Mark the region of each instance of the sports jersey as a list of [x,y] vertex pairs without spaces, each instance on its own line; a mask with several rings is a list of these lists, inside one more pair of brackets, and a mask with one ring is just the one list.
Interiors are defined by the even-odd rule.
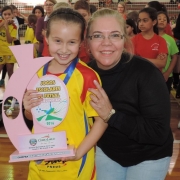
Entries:
[[28,26],[26,31],[25,34],[25,43],[27,44],[31,44],[38,43],[37,38],[36,40],[35,34],[33,28]]
[[160,53],[164,53],[167,54],[168,52],[166,41],[161,37],[156,34],[150,39],[145,39],[140,32],[139,34],[135,35],[132,39],[132,40],[134,47],[134,54],[140,56],[144,58],[154,59],[158,58],[157,57]]
[[[168,47],[168,53],[167,60],[165,68],[163,68],[163,70],[162,72],[168,71],[167,70],[171,62],[171,56],[174,55],[179,52],[178,48],[174,39],[170,36],[166,34],[165,33],[162,37],[165,39]],[[171,73],[169,77],[172,77],[172,73]]]
[[[89,103],[90,99],[88,88],[95,88],[95,85],[93,84],[93,80],[97,80],[100,81],[97,73],[90,68],[83,62],[79,60],[71,77],[68,82],[66,86],[67,87],[70,99],[69,108],[66,116],[62,123],[53,129],[54,132],[61,131],[65,130],[67,137],[67,144],[73,145],[77,148],[82,141],[90,130],[92,123],[92,117],[97,115],[96,111],[93,109]],[[56,161],[46,162],[42,161],[39,165],[34,161],[30,161],[29,173],[28,180],[61,180],[59,179],[66,180],[96,180],[96,173],[94,163],[94,148],[93,148],[78,161],[67,161],[69,162]],[[43,67],[38,71],[38,75],[40,78],[43,74]],[[62,74],[57,77],[63,80],[67,74]]]
[[[27,29],[25,33],[25,44],[33,44],[38,43],[38,42],[35,36],[35,33],[32,27],[27,26]],[[37,57],[37,52],[34,46],[34,57]]]
[[[8,55],[12,55],[12,53],[9,47],[7,47],[13,44],[7,42],[6,33],[5,27],[1,27],[0,30],[0,54],[1,56]],[[9,24],[11,25],[8,25],[9,32],[11,37],[16,38],[17,33],[17,29],[15,25],[13,24]],[[4,20],[0,20],[0,24],[2,21]]]

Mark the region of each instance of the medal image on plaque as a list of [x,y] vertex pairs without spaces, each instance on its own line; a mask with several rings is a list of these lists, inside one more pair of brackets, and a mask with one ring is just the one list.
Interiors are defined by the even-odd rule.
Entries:
[[[10,155],[10,159],[9,162],[15,162],[35,160],[50,159],[57,159],[61,157],[65,157],[74,156],[74,149],[73,145],[67,145],[67,139],[65,131],[53,132],[53,128],[60,125],[63,121],[68,111],[69,105],[69,97],[68,92],[66,87],[66,83],[60,79],[56,76],[43,74],[43,77],[38,77],[37,73],[40,68],[47,64],[48,66],[48,62],[52,60],[52,57],[47,57],[33,58],[33,44],[26,44],[24,45],[14,46],[10,47],[18,63],[19,67],[13,74],[10,79],[7,85],[5,93],[4,93],[2,110],[4,125],[9,138],[16,149],[16,151]],[[41,96],[43,100],[42,100],[41,104],[31,109],[31,111],[33,118],[33,131],[31,132],[26,125],[23,114],[23,106],[22,102],[25,92],[30,89],[35,89]],[[15,105],[13,109],[11,106],[14,101]]]

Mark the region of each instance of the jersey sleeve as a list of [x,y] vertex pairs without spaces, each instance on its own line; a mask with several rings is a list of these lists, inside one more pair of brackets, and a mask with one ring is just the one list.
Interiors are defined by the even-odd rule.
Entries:
[[100,84],[101,86],[101,81],[97,73],[92,70],[92,72],[91,76],[88,77],[90,77],[85,85],[86,87],[83,88],[86,89],[86,92],[84,90],[85,95],[86,93],[85,97],[83,104],[84,109],[86,113],[87,117],[91,117],[98,116],[97,112],[96,112],[90,104],[91,99],[90,96],[91,92],[87,90],[89,89],[87,88],[92,88],[96,89],[96,88],[93,82],[95,80],[97,80]]
[[13,27],[11,31],[10,30],[10,35],[12,38],[16,38],[17,34],[17,28],[14,24]]

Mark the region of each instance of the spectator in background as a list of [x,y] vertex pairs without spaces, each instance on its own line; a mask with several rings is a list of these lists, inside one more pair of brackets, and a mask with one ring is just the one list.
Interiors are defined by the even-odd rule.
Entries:
[[[80,13],[84,18],[86,22],[87,24],[91,16],[89,3],[86,1],[82,0],[78,0],[74,5],[74,9]],[[88,52],[87,50],[86,43],[83,41],[81,44],[78,56],[83,62],[88,63],[90,61],[90,57]]]
[[137,27],[135,23],[132,19],[126,19],[126,30],[127,34],[130,38],[134,37],[137,33]]
[[138,25],[138,27],[140,31],[140,33],[133,37],[132,40],[134,47],[134,54],[142,57],[148,60],[156,66],[161,72],[163,67],[164,68],[166,64],[168,51],[166,41],[161,37],[156,34],[158,34],[157,23],[157,11],[153,8],[148,7],[143,9],[139,12]]
[[127,16],[126,13],[126,6],[124,2],[119,2],[118,5],[117,9],[118,11],[122,16],[126,21]]
[[71,5],[68,3],[64,2],[60,2],[56,4],[53,6],[53,11],[54,11],[60,8],[71,8]]
[[32,14],[28,16],[28,24],[27,29],[25,33],[25,44],[34,44],[34,57],[37,57],[37,53],[39,48],[39,44],[35,36],[35,32],[37,20],[37,16],[34,14]]
[[49,56],[49,54],[47,44],[45,40],[45,36],[46,26],[48,18],[52,12],[53,10],[53,6],[57,3],[56,0],[46,0],[44,6],[46,12],[46,16],[44,17],[39,18],[37,22],[36,31],[35,33],[36,37],[36,38],[39,42],[38,58],[39,57],[45,56]]
[[167,25],[167,21],[168,17],[166,13],[162,11],[159,11],[157,16],[158,22],[157,26],[158,28],[158,35],[159,35],[166,40],[168,49],[168,52],[166,65],[163,69],[163,75],[166,82],[167,87],[170,94],[171,86],[173,81],[172,76],[172,72],[176,64],[177,60],[177,54],[179,51],[175,41],[174,38],[173,38],[165,33],[165,29]]
[[42,6],[35,6],[32,11],[32,14],[35,14],[37,16],[37,20],[38,19],[42,17],[44,17],[44,10]]
[[[160,3],[161,2],[155,1],[151,1],[147,3],[146,7],[151,7],[156,9],[158,11],[156,12],[162,11],[166,13],[166,15],[167,13],[168,15],[167,10],[165,5]],[[170,23],[169,16],[167,20],[168,21],[165,31],[165,33],[171,36],[172,38],[173,36],[173,35],[171,27],[169,23]]]
[[138,12],[136,11],[132,11],[127,14],[127,19],[132,19],[135,23],[137,25],[138,16]]

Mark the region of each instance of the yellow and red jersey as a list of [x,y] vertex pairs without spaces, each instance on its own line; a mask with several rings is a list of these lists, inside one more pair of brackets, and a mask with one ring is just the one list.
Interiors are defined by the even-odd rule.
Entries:
[[[12,53],[9,47],[7,47],[12,45],[12,43],[8,43],[7,41],[7,37],[5,27],[0,27],[0,54],[1,56],[8,55],[12,55]],[[9,25],[8,26],[9,32],[11,37],[16,38],[17,33],[17,29],[16,25],[12,24],[11,24]],[[0,23],[4,20],[0,19]]]
[[[93,109],[89,103],[90,99],[90,93],[87,88],[95,88],[95,85],[93,84],[93,80],[96,80],[100,82],[100,79],[96,72],[94,71],[83,62],[79,60],[71,77],[68,82],[66,86],[68,90],[70,102],[68,111],[66,116],[62,123],[53,129],[54,132],[61,131],[66,131],[67,139],[67,144],[73,145],[77,148],[83,140],[90,130],[90,128],[92,125],[92,118],[90,117],[98,116],[96,111]],[[93,148],[78,161],[60,162],[62,161],[46,162],[42,161],[39,165],[34,160],[30,163],[28,180],[60,180],[58,179],[67,180],[96,180],[96,174],[94,156],[94,148]],[[38,75],[40,78],[43,74],[43,67],[38,71]],[[66,74],[62,74],[58,76],[63,81],[66,75]]]

